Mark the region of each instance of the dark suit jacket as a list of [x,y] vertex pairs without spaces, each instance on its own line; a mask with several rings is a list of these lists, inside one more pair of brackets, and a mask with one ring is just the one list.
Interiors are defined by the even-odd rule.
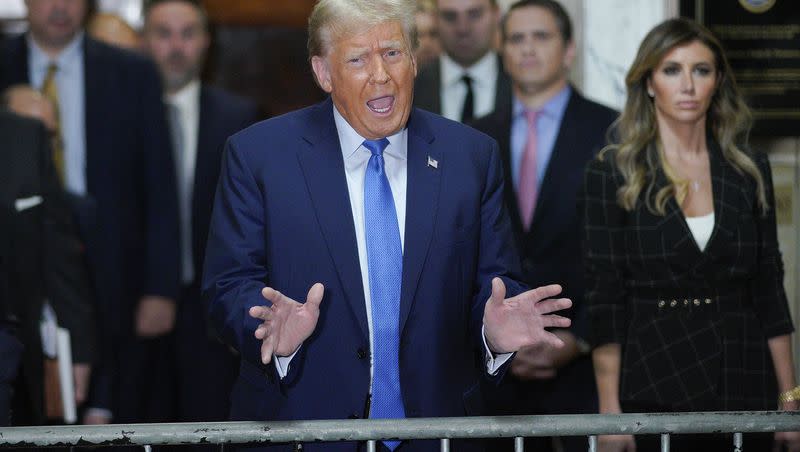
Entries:
[[[414,106],[440,115],[442,110],[441,103],[441,72],[439,60],[437,59],[431,63],[421,68],[415,80],[414,93]],[[510,79],[503,69],[502,62],[498,54],[498,74],[496,86],[495,101],[494,111],[501,110],[508,106],[512,95]]]
[[[766,186],[769,209],[763,216],[756,201],[755,182],[749,177],[739,173],[724,157],[717,144],[709,137],[709,151],[715,219],[714,231],[704,251],[699,249],[686,223],[680,207],[674,197],[667,202],[665,216],[654,214],[645,207],[643,194],[633,211],[627,212],[616,204],[616,191],[624,183],[611,152],[602,160],[594,160],[587,168],[581,200],[585,217],[586,296],[592,327],[590,337],[594,344],[619,343],[623,348],[620,395],[621,401],[660,407],[665,410],[690,411],[715,410],[775,410],[777,394],[773,365],[766,341],[770,337],[790,333],[793,329],[783,285],[783,268],[777,241],[773,190],[768,160],[764,154],[753,154]],[[653,193],[669,183],[662,170],[658,172]]]
[[258,109],[256,104],[215,87],[203,85],[200,92],[200,115],[198,131],[197,151],[192,202],[192,242],[195,276],[198,281],[201,277],[207,238],[215,192],[219,176],[224,146],[227,138],[258,120]]
[[[86,171],[88,197],[72,198],[89,257],[92,277],[96,288],[104,345],[112,342],[113,337],[133,335],[133,316],[136,303],[142,295],[159,295],[176,298],[178,294],[179,249],[176,187],[170,140],[167,130],[159,76],[153,64],[139,55],[109,46],[85,36],[83,41],[85,85]],[[7,70],[0,81],[0,90],[15,83],[28,83],[28,50],[25,37],[21,36],[8,41],[2,56]],[[103,396],[98,403],[107,406],[110,402]],[[106,350],[102,355],[111,357],[112,351]]]
[[[67,202],[62,193],[52,164],[49,137],[41,123],[0,110],[0,222],[2,226],[0,237],[0,302],[6,315],[0,319],[0,324],[12,324],[25,348],[22,371],[30,399],[30,411],[34,418],[23,422],[44,422],[43,407],[42,348],[39,326],[44,300],[48,299],[55,311],[60,325],[71,331],[74,362],[91,362],[95,342],[89,282],[83,251],[75,229]],[[3,367],[13,365],[9,362],[3,361]],[[31,207],[23,208],[26,199]]]
[[504,166],[505,180],[505,202],[510,215],[515,238],[521,255],[524,282],[532,287],[555,283],[563,285],[564,296],[571,298],[574,304],[570,315],[574,322],[571,329],[578,337],[585,337],[585,319],[583,315],[583,279],[580,248],[581,222],[577,213],[577,200],[585,166],[606,143],[606,131],[619,114],[613,110],[587,99],[573,87],[542,183],[530,229],[526,232],[522,227],[516,193],[511,175],[511,145],[512,101],[504,102],[504,108],[474,122],[471,126],[497,139]]
[[[522,258],[523,281],[532,287],[556,283],[562,285],[564,296],[571,298],[574,304],[572,310],[566,314],[574,320],[570,331],[581,339],[586,337],[585,304],[583,300],[583,276],[580,245],[581,223],[577,210],[577,197],[586,163],[604,146],[606,131],[617,115],[615,111],[586,99],[573,87],[544,177],[530,229],[526,232],[523,228],[519,212],[516,192],[511,175],[511,149],[512,101],[507,102],[504,108],[476,121],[472,126],[490,135],[498,141],[506,175],[505,202],[510,214],[515,239]],[[498,414],[515,414],[580,413],[597,412],[596,391],[591,362],[588,356],[580,356],[558,370],[557,378],[532,382],[519,380],[509,376],[493,401],[493,413]]]
[[[370,367],[367,319],[355,234],[341,151],[330,98],[320,104],[257,124],[234,136],[228,142],[210,230],[203,287],[210,300],[212,319],[226,340],[241,352],[242,364],[232,397],[233,419],[267,420],[290,419],[338,419],[364,416],[369,389]],[[407,206],[400,315],[400,380],[407,417],[457,416],[482,412],[480,385],[486,372],[475,356],[481,348],[482,311],[491,291],[491,277],[503,275],[510,295],[524,289],[509,277],[517,274],[518,261],[511,242],[511,228],[502,201],[502,168],[495,141],[467,127],[415,108],[408,121]],[[272,364],[267,368],[260,363],[260,342],[252,335],[259,323],[246,314],[250,306],[266,304],[259,292],[267,284],[300,301],[316,281],[326,285],[317,328],[293,359],[287,376],[280,380]],[[438,450],[438,443],[409,444],[407,450]],[[324,450],[355,450],[355,444],[328,444]],[[429,158],[438,161],[438,169],[428,165]],[[321,450],[321,445],[309,444],[307,450]]]

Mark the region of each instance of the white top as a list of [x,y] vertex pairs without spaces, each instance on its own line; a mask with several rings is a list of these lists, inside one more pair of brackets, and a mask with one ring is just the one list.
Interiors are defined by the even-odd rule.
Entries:
[[180,171],[183,177],[178,177],[178,181],[183,181],[183,186],[178,186],[181,235],[181,276],[183,284],[189,284],[195,279],[193,261],[192,238],[192,219],[191,210],[197,152],[200,108],[200,79],[194,79],[184,87],[172,95],[167,95],[163,101],[174,106],[179,111],[182,134],[183,151],[174,150],[176,171]]
[[700,250],[705,250],[712,233],[715,221],[715,215],[713,211],[706,215],[694,217],[686,217],[686,222]]
[[473,81],[474,109],[474,117],[478,118],[487,115],[494,110],[498,72],[498,58],[494,52],[486,52],[488,53],[469,68],[464,68],[444,53],[439,60],[441,75],[440,97],[443,117],[460,122],[464,102],[467,93],[466,86],[461,80],[462,75],[469,75]]

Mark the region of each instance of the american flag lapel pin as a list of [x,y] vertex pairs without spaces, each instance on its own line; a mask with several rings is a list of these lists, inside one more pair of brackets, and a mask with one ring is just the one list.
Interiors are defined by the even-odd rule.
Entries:
[[431,156],[427,156],[427,166],[436,169],[438,169],[438,161],[432,158]]

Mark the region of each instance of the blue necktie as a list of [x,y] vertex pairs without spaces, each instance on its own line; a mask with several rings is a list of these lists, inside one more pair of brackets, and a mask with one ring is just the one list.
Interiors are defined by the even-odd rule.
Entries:
[[[364,202],[366,238],[373,334],[373,379],[370,418],[405,418],[399,378],[399,317],[402,274],[402,253],[398,222],[392,192],[385,171],[383,152],[390,142],[384,138],[380,140],[365,140],[363,146],[371,151],[372,155],[369,160],[365,176]],[[384,445],[392,451],[399,445],[400,441],[385,441]]]

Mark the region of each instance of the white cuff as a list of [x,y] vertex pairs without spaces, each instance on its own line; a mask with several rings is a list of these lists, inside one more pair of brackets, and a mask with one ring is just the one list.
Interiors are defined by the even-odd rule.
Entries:
[[513,353],[504,353],[495,355],[489,348],[485,338],[484,326],[482,326],[482,338],[485,350],[486,362],[486,367],[488,374],[493,376],[496,375],[500,368],[512,357]]
[[299,350],[300,348],[299,346],[291,355],[282,357],[273,354],[273,360],[275,364],[278,374],[281,379],[285,378],[289,371],[290,362]]

